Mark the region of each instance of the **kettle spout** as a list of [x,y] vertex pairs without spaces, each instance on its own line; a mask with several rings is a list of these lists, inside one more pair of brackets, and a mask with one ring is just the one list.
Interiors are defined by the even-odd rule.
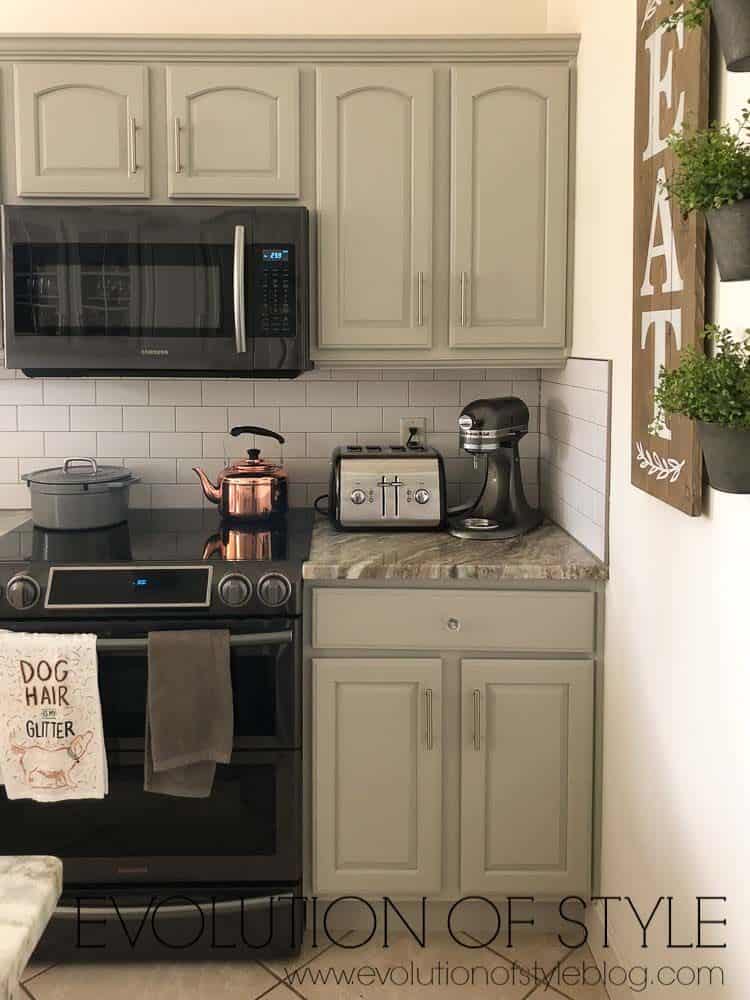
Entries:
[[219,488],[212,483],[202,469],[195,467],[192,470],[198,475],[204,494],[209,501],[213,503],[218,503],[221,496],[221,492]]

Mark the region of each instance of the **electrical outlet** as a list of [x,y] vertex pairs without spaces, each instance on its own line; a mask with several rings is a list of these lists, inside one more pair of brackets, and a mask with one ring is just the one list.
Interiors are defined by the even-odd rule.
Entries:
[[410,418],[402,417],[400,420],[400,440],[403,445],[409,444],[413,445],[417,444],[423,446],[427,444],[426,417],[416,417]]

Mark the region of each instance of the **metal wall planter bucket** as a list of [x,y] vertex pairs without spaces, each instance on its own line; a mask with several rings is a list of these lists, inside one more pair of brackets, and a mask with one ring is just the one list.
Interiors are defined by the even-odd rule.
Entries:
[[722,281],[750,280],[750,197],[732,204],[709,210],[706,214],[713,247]]
[[730,428],[719,424],[696,421],[700,440],[711,486],[719,491],[738,494],[750,494],[750,429],[740,428]]
[[722,50],[729,70],[740,72],[750,71],[750,4],[745,0],[712,0],[712,12]]

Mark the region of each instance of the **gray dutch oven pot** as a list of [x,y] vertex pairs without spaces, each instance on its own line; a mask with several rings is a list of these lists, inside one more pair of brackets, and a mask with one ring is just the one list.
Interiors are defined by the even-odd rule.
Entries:
[[129,486],[140,480],[126,468],[111,466],[98,466],[94,458],[66,458],[61,466],[24,474],[23,478],[30,488],[33,521],[39,527],[56,530],[87,530],[112,526],[127,520]]

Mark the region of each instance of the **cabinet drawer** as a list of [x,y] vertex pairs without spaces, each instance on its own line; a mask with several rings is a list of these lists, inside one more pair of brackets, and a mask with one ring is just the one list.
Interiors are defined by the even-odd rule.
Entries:
[[590,592],[480,591],[409,590],[401,588],[385,590],[350,587],[315,589],[313,597],[313,644],[318,649],[436,649],[442,651],[480,649],[539,652],[587,652],[594,647],[595,595]]

